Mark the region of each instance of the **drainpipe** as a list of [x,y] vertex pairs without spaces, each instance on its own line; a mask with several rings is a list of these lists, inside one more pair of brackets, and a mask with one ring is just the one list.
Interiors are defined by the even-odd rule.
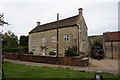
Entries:
[[80,51],[79,41],[80,39],[80,26],[81,25],[77,24],[78,34],[77,46],[77,51]]
[[111,58],[113,59],[113,41],[111,41],[111,56],[112,54]]

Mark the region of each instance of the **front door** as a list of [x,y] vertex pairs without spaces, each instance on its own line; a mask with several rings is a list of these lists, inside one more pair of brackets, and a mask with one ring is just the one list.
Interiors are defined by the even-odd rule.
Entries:
[[45,48],[43,48],[43,55],[45,55]]

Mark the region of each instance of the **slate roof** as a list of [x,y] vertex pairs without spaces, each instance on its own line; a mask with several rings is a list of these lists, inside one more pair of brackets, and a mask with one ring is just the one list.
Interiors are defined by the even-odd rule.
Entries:
[[115,31],[117,32],[107,32],[103,34],[104,36],[104,38],[106,42],[113,41],[120,41],[120,31]]
[[76,26],[77,24],[77,22],[79,15],[75,15],[77,16],[73,16],[65,19],[59,20],[59,27],[57,22],[58,21],[56,21],[49,23],[38,26],[37,26],[29,32],[29,34],[33,33],[40,32],[53,29],[67,27],[72,26]]

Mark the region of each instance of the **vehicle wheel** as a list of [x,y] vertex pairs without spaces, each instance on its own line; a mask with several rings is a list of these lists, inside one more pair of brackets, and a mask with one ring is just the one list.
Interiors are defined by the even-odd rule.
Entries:
[[100,57],[98,55],[98,60],[100,60]]

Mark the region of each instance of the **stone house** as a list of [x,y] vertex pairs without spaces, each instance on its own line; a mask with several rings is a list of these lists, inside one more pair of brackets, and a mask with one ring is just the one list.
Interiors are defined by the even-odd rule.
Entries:
[[90,51],[89,47],[89,43],[88,39],[87,32],[88,29],[83,16],[82,11],[83,10],[82,8],[78,9],[79,13],[80,14],[64,19],[55,21],[50,23],[44,24],[41,25],[40,22],[37,22],[37,26],[29,32],[29,52],[31,52],[31,51],[36,55],[48,55],[50,51],[52,51],[57,52],[57,48],[58,49],[58,53],[59,55],[63,55],[64,57],[64,53],[67,48],[68,50],[68,47],[76,46],[78,51],[83,52],[85,52],[85,54],[88,54],[89,50]]
[[119,55],[120,51],[120,31],[116,31],[114,32],[107,32],[103,33],[103,37],[104,41],[103,39],[103,46],[106,59],[107,58],[117,59],[120,58],[120,53]]

